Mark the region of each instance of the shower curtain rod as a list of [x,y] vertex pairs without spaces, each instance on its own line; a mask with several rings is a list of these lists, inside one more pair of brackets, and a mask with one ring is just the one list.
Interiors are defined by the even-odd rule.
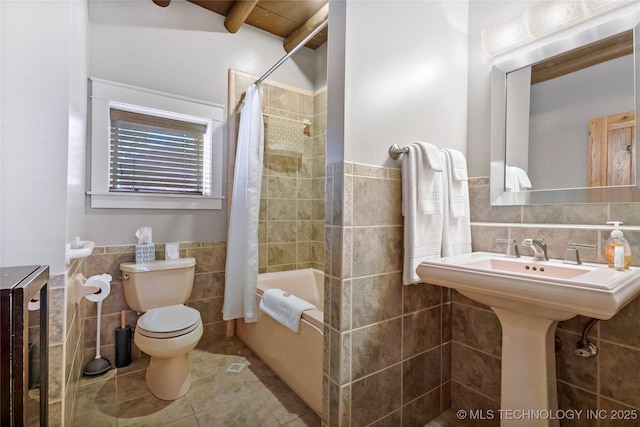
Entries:
[[308,42],[324,28],[328,25],[328,20],[326,20],[317,27],[306,37],[290,51],[257,80],[253,84],[259,85],[263,81],[298,50]]

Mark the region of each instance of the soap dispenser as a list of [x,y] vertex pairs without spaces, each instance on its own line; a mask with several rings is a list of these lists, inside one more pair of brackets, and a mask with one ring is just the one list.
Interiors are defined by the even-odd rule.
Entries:
[[619,221],[611,221],[606,224],[613,224],[614,228],[609,239],[607,240],[605,252],[605,256],[609,267],[619,271],[622,270],[628,269],[631,262],[631,250],[628,241],[624,238],[623,233],[619,228],[619,225],[623,223]]

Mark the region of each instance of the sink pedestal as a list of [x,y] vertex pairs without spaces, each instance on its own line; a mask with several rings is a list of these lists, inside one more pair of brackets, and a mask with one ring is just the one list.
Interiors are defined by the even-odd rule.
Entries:
[[501,427],[558,427],[560,422],[555,418],[558,410],[555,356],[555,332],[558,321],[546,319],[492,307],[501,322],[502,332],[501,411],[499,415]]
[[508,258],[503,255],[486,252],[475,252],[467,254],[424,261],[415,270],[423,282],[452,288],[471,299],[489,306],[497,314],[502,326],[502,367],[500,423],[502,427],[559,427],[555,357],[555,331],[558,321],[568,320],[578,315],[606,320],[611,318],[640,293],[640,268],[634,267],[624,271],[616,271],[605,264],[584,263],[580,265],[569,265],[559,260],[538,261],[528,258]]

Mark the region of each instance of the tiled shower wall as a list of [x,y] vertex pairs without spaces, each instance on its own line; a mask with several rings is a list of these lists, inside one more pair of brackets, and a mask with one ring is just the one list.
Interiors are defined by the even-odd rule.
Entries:
[[[308,119],[311,123],[309,135],[303,135],[304,150],[300,155],[285,155],[271,152],[265,147],[259,226],[259,272],[278,271],[313,267],[323,271],[324,265],[324,182],[326,143],[326,88],[313,92],[272,82],[266,81],[261,84],[263,92],[263,112],[268,115],[301,121]],[[258,78],[232,69],[229,74],[230,104],[234,106],[229,122],[229,162],[230,166],[229,187],[232,182],[233,165],[235,161],[236,131],[242,105],[241,100],[245,89]]]
[[451,314],[450,293],[447,289],[434,286],[403,286],[402,278],[403,219],[401,213],[401,174],[398,170],[345,162],[327,165],[325,298],[324,391],[325,402],[323,418],[325,424],[332,426],[400,425],[407,426],[422,426],[450,407]]
[[[607,419],[590,419],[562,420],[560,425],[603,426],[637,425],[637,419],[615,421],[611,416],[611,409],[627,409],[640,416],[640,334],[640,299],[636,299],[610,320],[598,322],[589,335],[589,339],[597,345],[599,352],[596,357],[582,358],[575,355],[574,351],[585,327],[591,319],[579,316],[559,324],[556,335],[562,340],[563,346],[556,354],[559,409],[606,411]],[[473,251],[504,252],[505,247],[495,242],[496,238],[511,238],[519,242],[526,238],[543,237],[548,244],[550,257],[562,259],[569,242],[596,244],[598,249],[580,249],[582,261],[603,262],[603,249],[612,228],[602,225],[611,220],[621,220],[630,228],[623,232],[632,246],[633,265],[640,265],[640,211],[637,204],[629,203],[608,204],[489,207],[489,180],[485,178],[470,179],[470,191]],[[474,302],[455,292],[452,297],[452,326],[451,361],[452,367],[451,396],[453,408],[474,409],[498,409],[500,404],[500,386],[501,346],[500,323],[489,307]],[[478,421],[479,425],[500,425],[497,417],[493,420]],[[529,256],[527,248],[520,248],[521,255]]]

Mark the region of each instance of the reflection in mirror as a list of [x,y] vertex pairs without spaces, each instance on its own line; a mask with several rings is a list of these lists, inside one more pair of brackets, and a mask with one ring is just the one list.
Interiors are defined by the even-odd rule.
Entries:
[[[513,191],[520,189],[553,189],[565,187],[588,187],[604,185],[634,185],[631,151],[633,133],[628,120],[634,107],[633,31],[628,31],[570,51],[538,63],[507,74],[506,189]],[[536,184],[528,186],[518,184],[526,177]],[[509,179],[514,175],[521,179]]]
[[633,48],[639,37],[636,26],[640,20],[640,12],[630,14],[526,52],[495,65],[492,72],[491,149],[491,199],[493,205],[505,205],[640,201],[640,193],[635,175],[638,152],[635,141],[635,104],[637,87],[635,70],[639,55]]

